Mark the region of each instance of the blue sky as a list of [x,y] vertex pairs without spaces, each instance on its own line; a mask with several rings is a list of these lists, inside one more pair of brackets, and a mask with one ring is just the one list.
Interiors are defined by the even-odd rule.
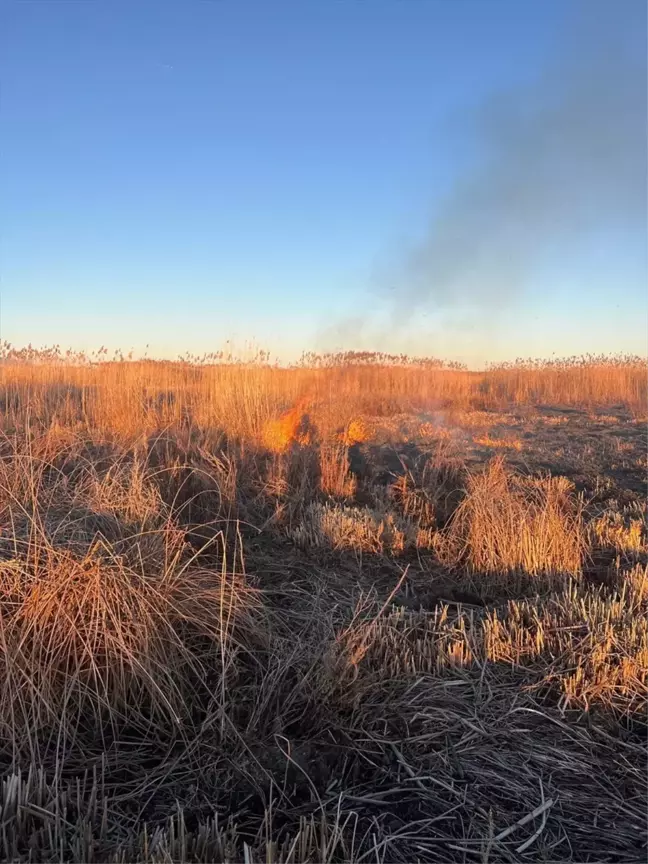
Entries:
[[[168,356],[253,341],[286,358],[308,348],[357,347],[446,356],[473,364],[518,356],[647,350],[645,175],[640,155],[646,142],[624,140],[645,128],[645,6],[632,0],[601,7],[630,46],[636,84],[629,107],[640,123],[623,127],[591,165],[610,181],[597,199],[577,198],[588,178],[581,166],[582,141],[568,136],[562,170],[582,184],[564,192],[597,214],[571,236],[576,208],[549,194],[541,226],[533,215],[521,242],[514,222],[538,211],[538,188],[528,193],[524,177],[554,169],[535,133],[545,123],[535,109],[548,93],[548,118],[561,88],[560,56],[571,57],[589,46],[596,58],[608,56],[607,26],[581,27],[578,7],[565,0],[440,0],[308,2],[73,2],[1,2],[0,71],[0,237],[1,337],[17,344],[53,344],[87,349],[104,345]],[[625,184],[641,191],[631,203],[613,193]],[[507,173],[518,141],[523,156],[515,174]],[[511,209],[495,232],[491,225],[511,197]],[[480,218],[471,217],[474,200],[486,202]],[[530,116],[510,128],[522,105]],[[615,158],[629,142],[631,158]],[[440,262],[450,247],[458,260]]]

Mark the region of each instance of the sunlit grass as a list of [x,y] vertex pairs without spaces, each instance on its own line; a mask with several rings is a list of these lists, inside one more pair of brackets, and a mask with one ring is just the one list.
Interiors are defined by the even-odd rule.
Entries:
[[263,353],[245,360],[217,354],[170,363],[4,346],[0,358],[0,747],[2,769],[0,859],[15,861],[270,862],[532,860],[555,862],[640,860],[645,845],[645,715],[648,686],[648,552],[645,507],[634,492],[596,475],[586,492],[569,478],[530,466],[534,440],[525,424],[536,414],[551,443],[543,461],[571,442],[565,407],[576,407],[606,434],[624,419],[622,443],[602,448],[609,460],[635,459],[636,418],[646,411],[646,363],[638,358],[581,358],[549,363],[521,363],[475,372],[436,361],[370,354],[310,355],[293,368],[274,367]]

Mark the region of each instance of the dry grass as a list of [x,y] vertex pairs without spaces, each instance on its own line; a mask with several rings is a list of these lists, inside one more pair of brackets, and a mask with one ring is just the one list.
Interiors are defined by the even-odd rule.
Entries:
[[[645,364],[634,358],[517,365],[476,373],[428,362],[366,355],[311,358],[292,370],[216,357],[173,363],[115,361],[5,348],[0,367],[0,755],[4,778],[0,796],[0,859],[15,861],[177,862],[470,861],[621,862],[646,858],[646,694],[648,686],[648,558],[645,502],[632,488],[639,470],[635,418],[646,410]],[[576,480],[516,460],[531,459],[543,435],[521,438],[519,428],[536,414],[550,437],[543,459],[577,457]],[[581,433],[566,417],[540,416],[542,405],[583,406],[589,429],[611,430],[589,435],[587,463],[609,473],[583,480]],[[494,460],[475,461],[474,435],[501,452]]]
[[599,517],[592,520],[589,525],[589,529],[592,542],[603,549],[612,549],[624,556],[648,554],[648,506],[646,502],[627,507],[622,510],[607,508]]
[[211,362],[209,357],[204,363],[139,361],[97,362],[93,357],[63,357],[52,352],[18,352],[5,345],[0,352],[0,392],[5,424],[11,428],[24,425],[26,418],[49,427],[55,422],[67,428],[82,424],[105,433],[136,436],[148,430],[180,423],[219,427],[230,435],[263,440],[265,426],[288,408],[287,429],[275,429],[278,444],[298,425],[308,406],[345,406],[339,427],[350,431],[353,420],[362,426],[362,416],[379,416],[400,411],[441,407],[498,409],[521,404],[603,407],[625,406],[645,417],[648,408],[647,367],[642,358],[573,358],[549,363],[524,362],[477,372],[445,367],[428,361],[382,364],[380,355],[311,358],[313,364],[287,369],[260,363]]
[[489,584],[498,579],[516,590],[520,588],[515,577],[523,574],[549,585],[560,585],[567,576],[580,577],[587,547],[580,502],[576,499],[572,484],[564,477],[527,478],[510,472],[501,458],[495,458],[486,468],[469,479],[466,498],[458,508],[444,540],[445,554],[449,560],[465,566],[473,573],[488,577]]
[[320,448],[319,456],[321,489],[326,494],[334,497],[347,498],[352,496],[357,488],[357,479],[350,472],[350,463],[348,447],[338,442],[324,442]]
[[[6,776],[0,792],[0,811],[5,822],[5,830],[0,837],[0,854],[4,860],[19,861],[36,853],[40,861],[44,849],[62,850],[74,862],[108,861],[117,864],[127,861],[168,862],[183,861],[220,862],[264,860],[270,864],[299,864],[306,861],[355,860],[352,832],[356,820],[348,817],[338,821],[321,817],[303,817],[295,831],[279,842],[268,839],[267,833],[272,827],[272,811],[267,811],[264,818],[265,829],[256,838],[241,833],[237,825],[219,820],[217,815],[199,820],[195,828],[188,828],[183,810],[171,807],[168,815],[151,833],[144,827],[125,836],[113,810],[115,799],[104,789],[103,776],[96,773],[86,774],[80,783],[52,783],[42,771],[31,771],[26,776],[18,772]],[[53,855],[51,861],[59,861],[60,857]]]
[[519,439],[503,438],[494,438],[487,436],[476,437],[474,440],[476,444],[493,449],[509,449],[519,451],[522,449],[522,443]]
[[344,549],[377,554],[391,553],[396,554],[403,552],[407,548],[415,548],[419,539],[419,530],[414,523],[385,508],[349,507],[326,503],[312,503],[304,510],[299,526],[291,530],[290,536],[298,544],[305,547],[339,550]]
[[639,565],[624,574],[619,592],[613,596],[584,589],[573,582],[543,600],[512,600],[498,608],[465,612],[440,603],[431,613],[398,607],[379,618],[355,622],[337,638],[335,669],[344,692],[348,683],[364,675],[372,680],[453,674],[459,669],[484,670],[487,666],[489,677],[498,664],[515,672],[524,671],[525,686],[536,691],[556,690],[561,711],[604,704],[642,713],[648,706],[648,570]]
[[[228,573],[180,566],[172,551],[164,572],[137,571],[99,541],[82,556],[51,547],[26,548],[24,555],[4,561],[0,567],[2,663],[1,675],[3,699],[0,708],[1,738],[11,741],[14,752],[31,753],[37,759],[46,740],[64,750],[109,728],[117,735],[126,724],[133,734],[168,727],[182,728],[189,721],[201,688],[218,686],[224,657],[231,654],[232,629],[250,600],[249,593]],[[205,670],[212,667],[208,681]]]

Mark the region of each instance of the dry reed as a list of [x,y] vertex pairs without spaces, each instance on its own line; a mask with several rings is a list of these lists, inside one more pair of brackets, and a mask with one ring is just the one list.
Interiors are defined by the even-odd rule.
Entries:
[[[484,861],[613,862],[645,859],[645,716],[648,681],[648,587],[645,509],[635,501],[586,500],[565,477],[516,472],[500,457],[484,466],[465,465],[447,416],[467,416],[466,426],[491,428],[495,412],[555,404],[639,415],[646,412],[645,362],[636,358],[586,358],[555,363],[522,363],[475,372],[431,361],[365,354],[307,357],[294,368],[271,367],[264,354],[242,364],[220,355],[168,363],[3,347],[0,351],[0,720],[0,859],[13,861],[184,862]],[[412,428],[409,454],[380,437],[386,420],[406,417]]]

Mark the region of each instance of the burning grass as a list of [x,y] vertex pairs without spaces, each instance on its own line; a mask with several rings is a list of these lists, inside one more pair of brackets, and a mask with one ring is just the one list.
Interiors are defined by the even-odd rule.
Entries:
[[264,426],[263,443],[272,452],[284,452],[292,446],[297,445],[306,446],[313,441],[314,431],[309,416],[305,410],[305,400],[301,400],[296,406],[281,414],[279,418],[268,420]]
[[[0,422],[0,753],[2,765],[0,858],[15,861],[266,861],[296,864],[323,861],[638,861],[646,856],[646,695],[648,684],[648,590],[645,500],[634,490],[642,469],[635,418],[645,401],[639,360],[516,366],[478,373],[400,358],[317,358],[294,369],[220,363],[138,364],[5,351],[0,369],[3,406]],[[525,445],[475,455],[472,439],[484,431],[490,441],[523,440]],[[584,407],[552,421],[540,411],[551,400]],[[593,477],[583,477],[582,435],[587,434]],[[573,478],[546,468],[559,451]]]

